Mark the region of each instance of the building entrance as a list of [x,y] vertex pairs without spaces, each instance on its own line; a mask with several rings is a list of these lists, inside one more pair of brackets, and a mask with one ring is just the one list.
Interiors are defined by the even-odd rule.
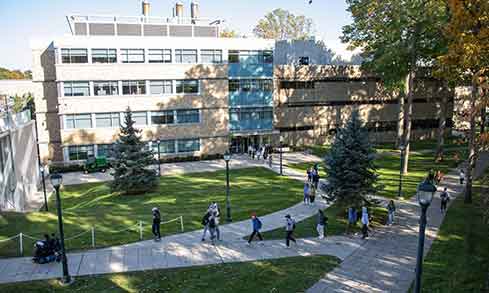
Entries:
[[247,153],[250,146],[254,146],[256,148],[271,143],[271,139],[270,135],[250,135],[248,136],[236,136],[232,138],[231,143],[231,152],[234,153]]

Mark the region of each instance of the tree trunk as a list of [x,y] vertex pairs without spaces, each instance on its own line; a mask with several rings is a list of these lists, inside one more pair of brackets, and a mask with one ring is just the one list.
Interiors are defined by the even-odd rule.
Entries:
[[480,132],[481,134],[485,133],[485,129],[486,119],[487,121],[486,117],[487,113],[486,112],[486,107],[484,106],[481,110],[481,119]]
[[477,113],[476,109],[477,93],[477,85],[474,78],[474,81],[472,82],[471,103],[470,120],[469,143],[468,149],[469,153],[468,162],[465,174],[466,174],[466,182],[464,200],[465,203],[472,203],[472,189],[473,173],[475,169],[477,156],[476,149],[476,143],[475,139],[476,133],[476,119]]
[[411,133],[412,117],[413,107],[414,85],[414,80],[415,74],[413,66],[407,76],[406,86],[407,106],[407,110],[405,122],[406,123],[404,137],[404,141],[405,149],[403,159],[403,171],[402,169],[403,174],[408,174],[408,168],[410,148],[410,139]]
[[405,98],[404,94],[399,91],[399,92],[393,94],[397,94],[398,104],[399,109],[398,110],[397,132],[396,142],[396,146],[398,149],[400,145],[403,144],[404,121],[404,113],[405,107],[404,98]]
[[439,123],[437,137],[437,148],[435,158],[436,161],[442,161],[443,159],[444,147],[444,143],[446,128],[446,111],[448,100],[446,95],[443,95],[442,102],[438,102],[437,105],[437,116],[439,120]]

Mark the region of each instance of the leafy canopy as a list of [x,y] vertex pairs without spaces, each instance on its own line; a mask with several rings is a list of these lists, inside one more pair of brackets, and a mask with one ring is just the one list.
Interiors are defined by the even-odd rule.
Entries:
[[312,37],[313,31],[313,20],[302,15],[295,15],[288,11],[283,9],[276,9],[265,15],[264,18],[260,19],[258,23],[253,30],[255,37],[279,40],[292,39],[307,39]]

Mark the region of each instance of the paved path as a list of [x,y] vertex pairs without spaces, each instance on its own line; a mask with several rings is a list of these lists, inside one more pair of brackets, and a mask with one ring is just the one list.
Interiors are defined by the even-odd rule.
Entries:
[[[419,226],[420,209],[414,198],[409,201],[397,202],[396,225],[389,227],[378,228],[365,244],[349,255],[341,265],[326,275],[306,292],[312,293],[321,292],[407,292],[415,278],[415,270],[417,250]],[[425,255],[429,250],[432,243],[436,238],[438,229],[442,222],[445,214],[440,213],[440,201],[438,193],[428,210],[428,225],[426,230]],[[447,187],[451,197],[462,196],[463,187],[458,182],[458,173],[456,169],[447,174],[439,188],[440,192],[443,187]],[[480,176],[489,165],[489,153],[483,153],[480,157],[475,174]]]

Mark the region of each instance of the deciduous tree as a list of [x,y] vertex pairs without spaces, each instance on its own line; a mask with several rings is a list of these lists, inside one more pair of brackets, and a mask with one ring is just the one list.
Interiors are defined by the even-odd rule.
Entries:
[[276,9],[265,15],[264,18],[260,19],[253,31],[256,37],[280,40],[289,39],[307,39],[311,37],[313,33],[313,20],[302,15],[295,15],[288,11],[283,9]]

